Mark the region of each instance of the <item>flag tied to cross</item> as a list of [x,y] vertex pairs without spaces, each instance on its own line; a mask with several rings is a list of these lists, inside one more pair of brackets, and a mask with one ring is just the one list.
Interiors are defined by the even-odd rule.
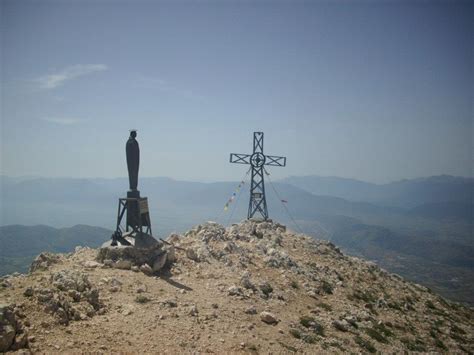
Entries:
[[229,206],[234,200],[237,195],[237,194],[243,185],[244,185],[245,181],[242,180],[239,184],[235,191],[234,191],[229,199],[226,203],[224,207],[224,211],[227,211]]

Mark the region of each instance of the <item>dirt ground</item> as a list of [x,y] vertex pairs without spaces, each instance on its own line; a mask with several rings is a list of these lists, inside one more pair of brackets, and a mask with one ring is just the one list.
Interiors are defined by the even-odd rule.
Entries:
[[[0,289],[0,303],[16,305],[18,316],[28,333],[29,349],[36,353],[72,352],[135,353],[249,353],[390,352],[411,351],[434,352],[473,352],[473,310],[448,302],[421,286],[410,283],[365,261],[342,255],[336,247],[327,242],[314,240],[273,225],[255,229],[255,225],[245,222],[223,232],[214,225],[199,226],[184,236],[170,238],[176,246],[176,262],[153,277],[136,270],[123,270],[94,263],[98,250],[78,247],[75,253],[63,255],[45,270],[7,278],[9,285]],[[48,311],[39,298],[42,289],[56,290],[51,276],[64,270],[76,271],[87,276],[91,286],[99,291],[100,309],[81,315],[79,320],[70,320],[67,325],[61,324],[57,313]],[[263,320],[265,311],[272,313],[270,319]]]

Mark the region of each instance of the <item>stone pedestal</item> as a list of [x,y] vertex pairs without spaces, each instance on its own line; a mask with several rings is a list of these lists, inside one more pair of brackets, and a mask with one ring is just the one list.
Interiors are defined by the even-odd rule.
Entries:
[[[153,247],[142,248],[135,246],[111,246],[106,242],[99,250],[97,261],[104,263],[105,260],[110,260],[114,263],[111,265],[118,265],[125,260],[129,262],[128,266],[133,265],[140,266],[147,264],[153,272],[158,272],[167,264],[174,262],[174,249],[172,246],[165,249],[163,247],[163,243],[157,242]],[[169,254],[171,258],[167,258]]]

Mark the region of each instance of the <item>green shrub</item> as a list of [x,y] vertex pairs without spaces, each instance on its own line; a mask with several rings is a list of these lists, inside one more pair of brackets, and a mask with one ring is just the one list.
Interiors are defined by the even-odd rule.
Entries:
[[461,328],[454,324],[453,324],[451,328],[451,330],[457,333],[462,334],[466,334],[466,331],[465,333],[464,329]]
[[265,282],[260,285],[260,287],[261,291],[267,296],[271,293],[273,292],[273,287],[267,282]]
[[395,334],[382,323],[374,326],[375,330],[376,329],[386,337],[390,337],[394,335]]
[[332,306],[331,306],[328,304],[321,302],[316,305],[316,306],[320,308],[325,309],[327,311],[332,311]]
[[427,351],[424,343],[421,339],[418,339],[418,338],[413,341],[405,337],[405,338],[400,339],[402,343],[406,346],[408,350],[413,351],[421,352],[425,352]]
[[318,337],[315,336],[310,334],[304,334],[302,338],[303,341],[307,343],[312,344],[316,343],[318,341]]
[[324,280],[323,280],[321,285],[323,290],[326,294],[332,294],[333,292],[333,286],[328,282]]
[[300,318],[300,324],[307,328],[309,328],[312,324],[316,322],[315,318],[314,318],[310,316],[304,316]]
[[388,343],[388,340],[377,330],[373,328],[368,328],[364,330],[366,331],[366,333],[372,338],[382,343]]
[[361,337],[357,335],[354,340],[360,347],[366,350],[371,353],[375,353],[377,351],[373,344],[369,341],[367,340],[365,340]]
[[293,328],[289,330],[289,333],[294,337],[298,339],[301,339],[301,331],[297,329]]
[[447,350],[447,348],[443,342],[441,341],[443,340],[437,339],[435,341],[435,345],[439,348],[445,350]]
[[147,296],[143,295],[139,294],[141,295],[136,296],[135,301],[136,302],[142,304],[149,302],[150,300]]
[[321,336],[322,336],[326,335],[324,333],[324,328],[321,324],[317,323],[314,326],[313,324],[312,330],[317,334]]
[[324,327],[319,323],[313,317],[309,316],[304,316],[300,318],[300,324],[306,328],[310,329],[315,333],[319,335],[324,336]]
[[352,295],[353,298],[357,300],[361,300],[366,302],[369,303],[374,302],[376,301],[376,297],[374,295],[367,291],[357,290],[355,290]]
[[466,339],[461,335],[457,333],[453,332],[450,333],[451,338],[457,341],[462,343],[466,343]]

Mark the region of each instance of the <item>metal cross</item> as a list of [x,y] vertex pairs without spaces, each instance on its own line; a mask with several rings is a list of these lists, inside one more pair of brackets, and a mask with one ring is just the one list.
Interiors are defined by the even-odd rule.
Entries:
[[253,147],[253,154],[242,154],[230,153],[230,162],[240,164],[250,164],[252,172],[250,194],[250,198],[247,218],[250,219],[258,212],[264,220],[268,219],[268,210],[265,196],[264,175],[264,166],[278,166],[282,167],[286,166],[286,157],[263,155],[263,132],[254,132]]

